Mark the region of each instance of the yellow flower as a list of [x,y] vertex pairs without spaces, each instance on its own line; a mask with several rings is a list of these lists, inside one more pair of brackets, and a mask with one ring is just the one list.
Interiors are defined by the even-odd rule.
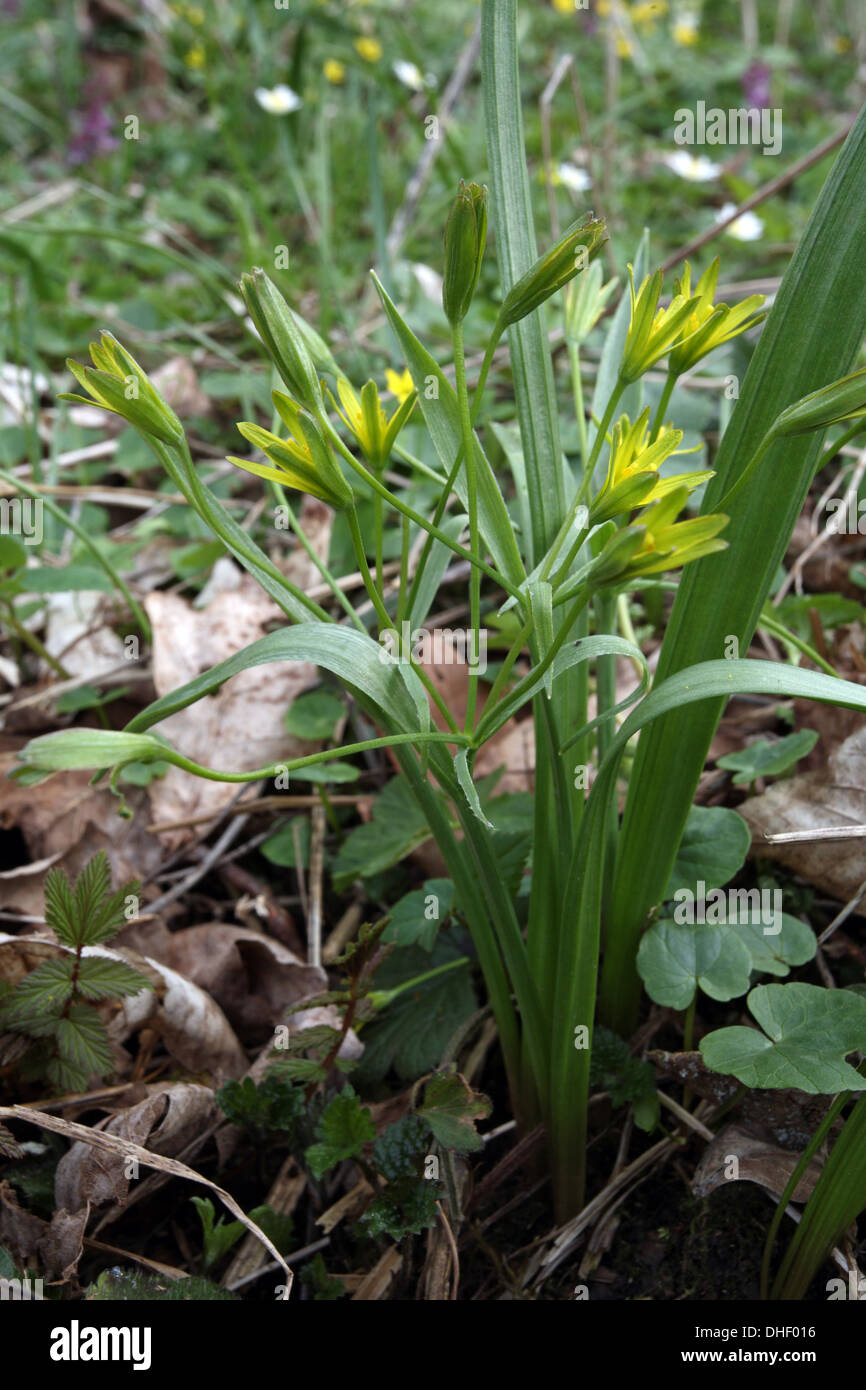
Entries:
[[667,11],[668,7],[666,0],[642,0],[642,3],[637,3],[632,6],[630,13],[630,17],[633,23],[639,26],[649,33],[653,30],[656,21]]
[[662,429],[653,444],[647,443],[650,411],[647,407],[632,426],[628,416],[623,415],[613,430],[608,472],[604,485],[590,508],[590,523],[596,525],[664,497],[674,490],[684,487],[689,492],[712,477],[711,469],[661,478],[658,472],[661,464],[676,451],[683,438],[682,430]]
[[379,41],[373,38],[361,37],[356,40],[354,45],[356,50],[364,60],[373,63],[377,62],[381,59],[383,51],[382,46]]
[[389,367],[385,372],[387,389],[397,398],[398,402],[402,405],[414,389],[413,380],[410,372],[407,368],[400,374]]
[[203,25],[205,18],[204,10],[199,6],[189,6],[186,10],[186,16],[190,24],[196,27]]
[[849,37],[838,35],[833,37],[832,45],[835,51],[840,54],[848,52],[852,47],[852,43]]
[[632,45],[626,37],[620,33],[616,34],[616,51],[619,57],[630,57],[632,54]]
[[558,12],[562,14],[573,14],[575,11],[575,0],[552,0],[553,8]]
[[204,67],[206,56],[206,51],[203,43],[197,42],[190,47],[185,56],[184,60],[187,67],[194,70],[198,70]]
[[680,487],[641,511],[635,519],[634,528],[637,534],[643,533],[640,546],[628,561],[627,571],[621,578],[632,578],[682,567],[694,560],[726,548],[727,543],[716,538],[727,525],[729,518],[720,514],[698,517],[680,522],[674,520],[687,501],[688,487]]
[[[687,334],[671,352],[669,358],[670,371],[678,376],[686,372],[717,347],[761,322],[767,316],[757,312],[765,301],[764,295],[752,295],[733,307],[723,304],[715,305],[713,301],[719,270],[718,256],[707,269],[694,289],[699,299],[688,321]],[[682,280],[674,282],[677,295],[687,300],[691,298],[691,273],[689,265],[686,261]]]
[[637,292],[634,287],[633,268],[629,265],[631,305],[631,317],[620,374],[623,381],[635,381],[668,351],[674,344],[688,334],[689,319],[700,302],[700,295],[690,298],[676,293],[667,309],[657,308],[663,280],[661,269],[645,278]]
[[338,60],[334,59],[328,59],[323,66],[323,73],[327,81],[332,84],[337,85],[344,83],[346,70],[344,64]]
[[340,416],[359,444],[363,453],[374,469],[381,471],[387,463],[397,436],[413,410],[417,396],[413,386],[403,398],[389,421],[381,404],[375,382],[369,380],[362,389],[360,400],[348,380],[340,377],[336,383],[342,409],[334,402]]
[[289,435],[286,440],[251,422],[239,422],[237,427],[242,436],[262,452],[270,462],[265,464],[229,456],[229,461],[245,471],[319,498],[338,510],[347,507],[353,500],[352,492],[332,454],[322,433],[315,421],[287,396],[275,390],[271,396]]
[[699,37],[699,30],[694,19],[689,18],[677,21],[674,25],[672,34],[674,42],[680,46],[693,46],[697,44]]

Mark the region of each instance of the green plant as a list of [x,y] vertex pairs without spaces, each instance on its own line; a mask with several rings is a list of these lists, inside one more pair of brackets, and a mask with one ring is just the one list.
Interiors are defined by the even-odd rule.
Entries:
[[[92,348],[95,368],[76,372],[108,409],[123,409],[118,373],[139,383],[138,405],[126,412],[196,513],[274,598],[291,623],[145,709],[122,730],[75,730],[32,740],[22,754],[30,777],[69,767],[112,768],[112,786],[127,763],[168,762],[204,778],[236,782],[272,777],[286,766],[230,774],[196,764],[147,730],[244,670],[267,661],[308,660],[335,674],[382,735],[293,760],[289,772],[381,747],[391,747],[424,827],[438,842],[478,958],[497,1025],[515,1114],[525,1127],[541,1119],[548,1130],[558,1215],[567,1217],[584,1201],[588,1099],[599,960],[605,924],[600,1018],[624,1039],[636,1023],[640,933],[664,896],[714,724],[727,696],[746,692],[805,697],[865,709],[862,687],[794,666],[724,657],[726,635],[748,643],[818,458],[817,432],[844,418],[860,429],[866,408],[866,375],[849,372],[863,336],[866,274],[852,229],[866,186],[866,114],[854,128],[776,300],[724,440],[715,472],[667,473],[683,437],[664,420],[679,377],[716,347],[760,322],[759,304],[715,305],[716,265],[692,287],[687,266],[668,307],[660,307],[662,273],[647,274],[646,238],[606,338],[586,445],[576,477],[563,454],[543,303],[589,267],[603,244],[604,227],[590,215],[568,230],[544,256],[537,255],[523,148],[516,42],[516,0],[483,0],[483,60],[492,218],[497,233],[502,299],[473,396],[468,387],[463,333],[485,247],[486,197],[476,184],[460,189],[446,233],[445,312],[451,331],[456,388],[406,322],[379,280],[373,279],[415,388],[389,424],[371,382],[357,396],[321,339],[291,311],[262,270],[242,281],[245,303],[289,395],[273,393],[288,439],[244,421],[242,432],[269,460],[237,460],[276,487],[303,487],[343,512],[379,634],[376,642],[357,610],[330,612],[289,582],[203,483],[172,413],[161,414],[139,364],[110,341]],[[467,719],[462,729],[402,638],[402,624],[424,622],[449,553],[469,563],[469,648],[478,653],[483,577],[491,583],[513,625],[510,644],[478,716],[478,660],[469,662]],[[522,707],[531,702],[537,736],[531,890],[525,939],[512,890],[500,872],[498,832],[472,775],[477,750]],[[522,450],[509,458],[517,498],[510,509],[475,429],[495,348],[507,332]],[[431,520],[406,501],[404,489],[385,485],[384,453],[417,404],[442,467]],[[640,648],[618,632],[622,596],[686,567],[653,690]],[[345,1091],[307,1158],[314,1167],[361,1155],[371,1135]],[[400,532],[400,577],[394,598],[383,588],[382,508],[396,514]],[[621,836],[616,818],[617,778],[629,741],[643,729]],[[669,375],[654,415],[641,401],[641,378],[666,355]],[[627,656],[639,674],[632,694],[616,702],[615,657]],[[333,420],[321,378],[333,380],[353,448]],[[374,502],[375,534],[368,547],[359,520],[359,501]],[[597,667],[598,715],[587,718],[588,665]],[[691,494],[707,483],[700,515],[686,516]],[[414,530],[423,543],[411,583],[408,562]],[[514,664],[529,649],[529,674],[513,680]],[[598,771],[588,799],[583,776],[592,762]],[[688,978],[699,984],[708,973],[694,960]],[[823,1014],[818,989],[802,1006]],[[444,732],[431,725],[430,700],[443,718]],[[617,732],[615,715],[640,700]],[[572,315],[569,341],[578,346],[580,326]],[[336,601],[337,577],[322,568]],[[753,1029],[752,1051],[769,1046]],[[834,1079],[850,1088],[850,1067]],[[594,276],[597,309],[605,292]]]
[[35,967],[0,999],[0,1026],[34,1040],[22,1064],[22,1074],[44,1074],[57,1088],[83,1091],[91,1077],[108,1075],[115,1067],[108,1035],[96,1005],[154,987],[146,977],[115,955],[100,949],[126,924],[130,900],[137,901],[139,886],[134,880],[111,892],[108,856],[101,850],[80,873],[73,888],[63,870],[50,869],[45,881],[45,918],[60,943],[61,953]]

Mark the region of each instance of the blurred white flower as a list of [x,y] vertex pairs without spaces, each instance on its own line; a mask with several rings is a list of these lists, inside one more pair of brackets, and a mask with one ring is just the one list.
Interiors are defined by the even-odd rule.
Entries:
[[[724,229],[726,234],[744,242],[757,240],[761,238],[764,228],[764,221],[754,213],[749,211],[742,215]],[[723,221],[735,211],[736,203],[726,203],[718,212],[717,221]]]
[[414,62],[403,60],[394,61],[393,68],[394,73],[400,82],[412,91],[419,92],[425,90],[425,78],[421,71]]
[[560,183],[573,193],[583,193],[592,187],[592,179],[587,171],[572,163],[566,161],[559,164],[557,170],[557,176]]
[[291,113],[299,109],[303,103],[301,99],[291,88],[284,84],[280,84],[271,89],[259,87],[255,91],[255,99],[262,108],[270,114],[278,115]]
[[678,176],[690,181],[701,182],[710,181],[717,177],[721,167],[704,156],[696,156],[684,150],[678,150],[662,157],[662,162]]
[[442,287],[442,276],[432,268],[423,263],[412,263],[411,268],[423,294],[434,303],[441,303]]

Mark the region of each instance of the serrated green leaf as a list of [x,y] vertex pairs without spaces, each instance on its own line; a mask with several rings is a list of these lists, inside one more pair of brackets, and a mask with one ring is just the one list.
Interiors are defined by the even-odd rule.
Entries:
[[95,1009],[85,1004],[73,1003],[66,1016],[59,1020],[56,1030],[56,1038],[61,1061],[90,1075],[101,1077],[113,1071],[114,1062],[106,1030]]
[[464,1154],[481,1150],[484,1142],[475,1130],[475,1121],[488,1117],[492,1108],[488,1098],[473,1091],[463,1077],[456,1073],[435,1075],[425,1089],[424,1103],[418,1113],[428,1126],[435,1139],[445,1147]]
[[335,889],[342,892],[357,878],[370,877],[392,866],[431,837],[431,832],[423,813],[414,798],[405,779],[401,775],[390,781],[373,804],[371,821],[354,828],[345,838],[332,864],[332,872]]
[[[357,1074],[366,1084],[382,1079],[392,1066],[403,1080],[412,1080],[437,1066],[455,1032],[478,1009],[469,967],[455,968],[400,995],[382,1015],[363,1029],[365,1049]],[[392,987],[464,954],[451,939],[451,933],[445,932],[439,936],[431,956],[417,947],[404,948],[394,952],[377,971],[376,986]],[[423,1027],[419,1027],[418,1019],[423,1017]]]
[[699,1046],[706,1065],[713,1071],[734,1075],[745,1085],[769,1089],[795,1088],[811,1094],[834,1094],[844,1090],[860,1091],[866,1087],[866,1080],[843,1059],[847,1054],[866,1046],[866,1000],[842,990],[830,990],[802,983],[756,986],[746,1000],[753,1015],[764,1032],[741,1026],[719,1029],[703,1038]]
[[72,978],[75,958],[70,955],[43,962],[20,981],[11,996],[4,997],[2,1009],[4,1026],[21,1030],[32,1036],[44,1036],[53,1031],[62,1010],[73,991]]
[[124,962],[97,955],[85,955],[80,962],[76,988],[86,999],[95,1000],[114,998],[137,994],[147,989],[153,989],[153,985],[143,974]]
[[454,885],[449,879],[431,879],[425,881],[421,889],[408,893],[393,906],[390,913],[390,921],[382,937],[383,943],[393,943],[403,947],[417,945],[427,951],[432,950],[440,927],[447,919],[452,909],[454,900]]
[[308,1165],[315,1178],[320,1178],[337,1163],[360,1154],[365,1144],[375,1138],[375,1128],[369,1109],[363,1107],[351,1086],[347,1085],[344,1090],[329,1102],[318,1122],[316,1132],[319,1142],[307,1148],[305,1156]]

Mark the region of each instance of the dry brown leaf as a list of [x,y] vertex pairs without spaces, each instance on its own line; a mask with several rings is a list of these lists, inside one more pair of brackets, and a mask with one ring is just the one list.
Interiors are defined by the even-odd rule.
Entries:
[[0,1243],[10,1251],[20,1269],[35,1264],[50,1281],[66,1282],[74,1276],[81,1253],[89,1209],[73,1212],[62,1209],[57,1210],[49,1223],[21,1207],[11,1185],[0,1181]]
[[[801,1157],[801,1152],[783,1148],[773,1142],[766,1131],[733,1122],[725,1126],[708,1145],[696,1169],[692,1182],[692,1190],[698,1197],[705,1197],[716,1188],[730,1181],[748,1181],[762,1186],[779,1199]],[[814,1189],[824,1164],[814,1157],[795,1189],[792,1200],[805,1202]]]
[[781,845],[768,844],[763,835],[791,831],[803,831],[832,826],[846,827],[866,824],[866,726],[862,725],[830,755],[825,772],[806,772],[780,781],[762,795],[750,798],[738,809],[750,826],[753,836],[753,850],[763,858],[773,859],[842,903],[852,899],[866,878],[866,839],[836,842],[803,842]]
[[[252,1221],[229,1193],[193,1169],[175,1159],[158,1155],[128,1140],[122,1140],[98,1130],[46,1113],[35,1111],[25,1105],[0,1106],[0,1120],[20,1120],[54,1132],[73,1140],[80,1140],[106,1153],[137,1158],[141,1164],[202,1185],[216,1193],[232,1215],[260,1240],[284,1272],[286,1280],[283,1297],[288,1300],[293,1276],[287,1264],[268,1236]],[[6,1185],[0,1183],[0,1194]]]
[[216,922],[182,930],[170,935],[163,958],[167,964],[208,992],[218,1003],[239,1035],[249,1044],[265,1042],[281,1019],[286,1008],[327,989],[327,976],[321,968],[307,964],[281,943],[261,933]]
[[[108,856],[113,881],[117,886],[134,878],[143,878],[159,867],[165,852],[158,839],[147,832],[148,811],[145,791],[132,787],[126,788],[126,800],[134,815],[126,820],[118,814],[119,799],[104,787],[92,787],[87,770],[58,773],[45,781],[26,787],[10,781],[7,774],[18,764],[11,756],[0,759],[0,826],[5,829],[16,828],[22,833],[31,861],[51,860],[74,878],[101,848]],[[0,882],[0,907],[33,916],[43,916],[45,867],[41,872]]]
[[[95,1128],[145,1147],[158,1154],[173,1156],[183,1151],[194,1137],[221,1115],[212,1094],[207,1087],[186,1083],[172,1083],[148,1088],[150,1094],[142,1101],[98,1124]],[[58,1164],[55,1176],[55,1200],[58,1206],[75,1212],[87,1204],[98,1207],[110,1202],[124,1203],[130,1182],[128,1164],[121,1154],[97,1154],[89,1144],[74,1143]]]

